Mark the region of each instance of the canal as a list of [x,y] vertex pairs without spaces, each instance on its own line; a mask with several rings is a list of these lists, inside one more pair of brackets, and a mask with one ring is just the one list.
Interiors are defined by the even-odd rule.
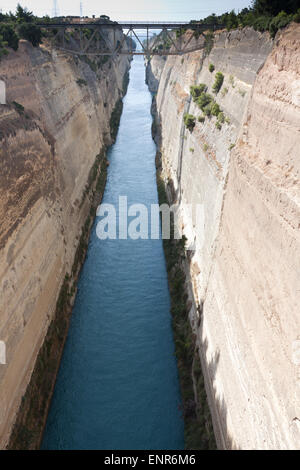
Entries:
[[[97,217],[91,233],[86,261],[81,272],[73,313],[42,443],[42,449],[183,449],[184,445],[182,416],[178,376],[171,325],[170,304],[164,254],[161,240],[99,240],[96,233]],[[124,107],[116,142],[108,152],[109,163],[108,178],[103,202],[113,204],[118,207],[119,196],[128,196],[128,206],[134,203],[142,203],[148,207],[157,202],[155,159],[156,149],[151,137],[151,96],[145,84],[145,71],[143,57],[133,59],[128,90],[124,103]]]

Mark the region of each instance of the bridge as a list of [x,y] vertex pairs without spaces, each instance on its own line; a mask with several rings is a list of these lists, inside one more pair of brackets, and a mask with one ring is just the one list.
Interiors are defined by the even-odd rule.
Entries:
[[[90,21],[51,23],[39,23],[37,26],[52,32],[51,42],[52,46],[63,51],[78,55],[97,56],[138,55],[144,55],[148,57],[155,55],[165,56],[170,55],[181,55],[202,49],[204,41],[200,41],[194,40],[202,36],[205,38],[208,32],[218,29],[224,29],[224,25],[214,25],[197,22],[188,23],[184,22],[146,22],[140,21],[124,22],[98,21],[92,20]],[[115,32],[124,30],[124,34],[121,42]],[[188,39],[185,39],[183,33],[188,30],[192,31]],[[154,37],[152,30],[158,30],[161,32]],[[78,40],[70,40],[75,35]]]

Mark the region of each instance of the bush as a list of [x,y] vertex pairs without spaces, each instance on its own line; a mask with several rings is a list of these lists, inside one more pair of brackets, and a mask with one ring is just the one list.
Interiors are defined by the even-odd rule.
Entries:
[[[285,27],[289,22],[293,21],[300,22],[300,17],[299,0],[253,0],[251,7],[247,8],[243,8],[237,15],[234,11],[224,13],[219,16],[214,14],[198,21],[202,24],[211,24],[212,28],[215,29],[222,25],[226,26],[227,30],[235,29],[240,27],[251,26],[260,31],[269,31],[273,37],[279,29]],[[204,44],[206,55],[209,54],[213,45],[213,33],[210,31],[205,37],[205,42]],[[198,20],[192,20],[191,23],[192,23]],[[278,19],[278,15],[281,15]]]
[[222,126],[220,122],[218,120],[215,124],[216,128],[219,130],[221,130]]
[[87,81],[83,79],[80,78],[76,80],[76,82],[80,87],[85,86],[87,86]]
[[224,80],[224,76],[221,72],[217,72],[215,78],[215,83],[214,83],[212,88],[214,92],[215,93],[217,94],[221,88]]
[[215,68],[213,64],[211,62],[209,65],[209,70],[212,74],[214,72]]
[[238,18],[233,9],[227,16],[226,21],[226,27],[228,31],[229,31],[238,27],[239,23],[238,22]]
[[42,39],[42,34],[41,29],[36,26],[35,24],[31,23],[23,23],[18,26],[18,33],[20,37],[29,41],[35,47],[39,46],[40,43],[41,45]]
[[196,102],[200,109],[203,111],[206,106],[210,104],[213,100],[213,97],[209,94],[204,92],[197,98]]
[[18,48],[18,43],[19,39],[13,28],[10,24],[0,24],[0,35],[2,39],[2,42],[5,42],[7,46],[13,48],[11,49],[17,50]]
[[277,16],[273,18],[269,25],[269,31],[272,38],[274,38],[278,30],[285,27],[286,26],[292,21],[292,15],[288,15],[283,11],[281,11]]
[[260,16],[254,20],[253,27],[256,30],[263,32],[267,30],[269,30],[270,20],[271,22],[271,17],[267,16]]
[[211,114],[215,116],[218,116],[221,112],[220,105],[219,107],[218,103],[214,102],[213,103],[211,107]]
[[193,115],[186,113],[184,116],[184,123],[187,129],[191,132],[192,132],[195,126],[195,123],[196,119]]
[[0,37],[0,58],[6,55],[8,55],[8,50],[5,48],[6,44],[7,43],[3,42],[1,35]]
[[295,14],[293,18],[294,21],[298,23],[300,23],[300,7]]
[[272,16],[275,16],[282,11],[289,13],[293,13],[297,7],[298,1],[296,0],[254,0],[253,7],[254,13]]
[[221,94],[223,98],[228,92],[228,88],[226,86],[225,89],[224,87]]
[[199,85],[195,85],[190,87],[190,92],[193,98],[194,103],[200,95],[207,89],[207,86],[205,84],[201,84]]
[[207,104],[203,109],[204,110],[202,110],[205,116],[210,117],[212,113],[211,114],[212,105],[213,107],[213,102],[211,102]]
[[203,123],[205,122],[205,116],[199,116],[198,118],[198,122]]
[[24,113],[24,109],[23,105],[22,105],[19,103],[15,101],[12,102],[12,103],[14,106],[16,110],[19,114],[23,114]]
[[20,4],[17,5],[16,14],[16,19],[18,23],[29,23],[33,22],[34,18],[34,17],[33,13],[27,10],[27,8],[23,8]]
[[222,124],[225,122],[225,116],[223,112],[219,112],[218,116],[217,117],[218,122]]

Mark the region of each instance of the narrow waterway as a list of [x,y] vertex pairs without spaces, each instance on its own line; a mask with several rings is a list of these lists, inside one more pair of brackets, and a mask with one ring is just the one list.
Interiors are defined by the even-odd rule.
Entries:
[[[87,257],[79,279],[78,290],[68,335],[46,426],[42,449],[182,449],[184,445],[179,386],[171,325],[170,304],[165,263],[161,240],[98,240],[96,233],[97,218],[91,233]],[[116,143],[109,151],[110,166],[103,202],[118,205],[119,196],[128,196],[128,204],[141,203],[148,207],[157,201],[157,194],[155,174],[155,146],[151,137],[151,96],[145,84],[145,71],[142,57],[138,57],[132,63],[128,92],[124,100],[124,108]]]

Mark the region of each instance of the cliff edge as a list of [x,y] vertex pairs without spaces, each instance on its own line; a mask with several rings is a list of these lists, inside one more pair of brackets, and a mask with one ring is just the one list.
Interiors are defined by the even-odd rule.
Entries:
[[[300,447],[299,411],[299,366],[293,354],[300,340],[299,303],[299,261],[300,193],[298,147],[300,143],[300,73],[299,51],[300,25],[292,24],[272,40],[267,33],[259,33],[250,28],[237,31],[216,33],[212,45],[204,42],[202,51],[190,53],[182,57],[170,56],[165,61],[153,57],[148,67],[148,81],[156,96],[156,128],[160,130],[157,140],[161,153],[161,172],[167,188],[172,187],[172,199],[180,205],[180,221],[190,249],[186,269],[190,276],[189,295],[191,301],[190,320],[197,335],[205,382],[219,448],[232,449],[296,449]],[[202,112],[197,101],[192,99],[190,87],[201,83],[219,106],[218,114]],[[188,203],[202,208],[204,220],[200,224],[186,208]],[[186,129],[183,118],[186,113],[194,119],[194,127]],[[221,72],[223,79],[219,91],[215,89],[216,72]]]
[[[105,170],[104,158],[105,148],[112,143],[121,100],[125,91],[130,61],[126,55],[96,63],[50,49],[44,45],[35,49],[26,41],[20,41],[18,52],[11,51],[7,57],[0,59],[0,78],[6,82],[7,105],[0,105],[0,214],[1,218],[0,241],[0,339],[6,343],[6,365],[0,365],[0,447],[4,448],[7,444],[19,409],[19,419],[15,439],[21,441],[16,445],[25,448],[37,446],[42,423],[24,426],[26,415],[31,398],[28,387],[47,333],[63,300],[71,305],[76,289],[76,277],[84,255],[87,234],[95,212],[92,206],[95,198],[100,191],[100,184],[96,186],[96,180]],[[34,399],[42,421],[47,408],[47,400],[36,392]],[[33,388],[42,389],[43,378],[36,371]],[[59,362],[59,357],[52,363],[46,364],[47,371],[52,368],[52,383],[55,378],[55,370]],[[64,329],[61,335],[65,334],[67,313],[62,309]],[[57,345],[52,336],[52,342],[60,351],[63,339]],[[44,362],[40,357],[39,366]],[[64,291],[67,284],[71,287]],[[117,34],[122,35],[121,29]]]

